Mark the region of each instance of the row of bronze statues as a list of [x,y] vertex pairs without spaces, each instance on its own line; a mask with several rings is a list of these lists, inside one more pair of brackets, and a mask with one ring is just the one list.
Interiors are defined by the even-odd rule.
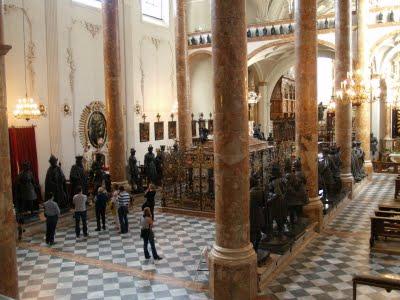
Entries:
[[252,178],[250,184],[251,188],[250,193],[250,238],[255,250],[265,254],[259,260],[263,259],[271,252],[282,254],[288,250],[296,239],[304,232],[309,221],[303,217],[303,207],[309,203],[306,186],[306,179],[302,170],[300,158],[293,161],[290,159],[286,159],[282,172],[282,166],[278,163],[273,163],[269,181],[265,187],[255,184],[256,179]]
[[[45,185],[45,202],[52,193],[55,202],[57,202],[62,212],[68,211],[72,205],[72,197],[80,186],[84,194],[95,194],[100,186],[104,186],[111,193],[111,180],[109,175],[105,170],[105,158],[103,154],[97,153],[88,173],[85,169],[82,156],[77,156],[75,163],[71,168],[70,173],[70,185],[67,187],[67,179],[57,158],[53,154],[49,159],[49,167],[46,174]],[[24,162],[22,166],[22,170],[19,174],[14,184],[14,192],[15,206],[17,215],[24,219],[30,218],[37,215],[39,208],[39,201],[41,193],[39,184],[35,179],[29,162]],[[164,156],[165,146],[161,146],[161,149],[157,149],[157,156],[154,155],[152,146],[148,146],[148,151],[144,158],[144,167],[142,172],[137,164],[137,160],[135,156],[136,150],[131,148],[131,155],[128,162],[128,169],[133,193],[142,193],[145,189],[143,185],[151,183],[161,186],[162,174],[162,165]]]

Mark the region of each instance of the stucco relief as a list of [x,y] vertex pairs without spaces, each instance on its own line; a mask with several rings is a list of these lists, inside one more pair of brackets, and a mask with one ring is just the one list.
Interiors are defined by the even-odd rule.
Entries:
[[24,45],[26,45],[24,51],[25,56],[24,58],[26,65],[26,69],[28,74],[29,82],[29,88],[30,94],[34,94],[35,90],[35,76],[36,74],[34,68],[34,64],[36,57],[35,50],[36,52],[36,46],[33,40],[33,36],[32,23],[26,9],[12,4],[4,4],[3,8],[6,15],[12,13],[10,12],[15,12],[19,11],[22,13],[23,17],[24,24],[27,23],[28,27],[28,39],[26,42],[25,31],[24,34]]

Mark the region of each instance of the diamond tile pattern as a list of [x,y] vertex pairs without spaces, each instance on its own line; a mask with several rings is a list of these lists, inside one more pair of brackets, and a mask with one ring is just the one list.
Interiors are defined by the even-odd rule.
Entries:
[[[370,254],[368,238],[369,226],[369,216],[379,203],[392,201],[394,192],[394,176],[375,174],[373,180],[358,197],[350,202],[328,227],[331,230],[347,232],[362,232],[367,234],[342,236],[323,233],[310,243],[269,286],[262,294],[273,294],[279,299],[352,299],[352,275],[357,274],[400,274],[400,257],[381,254]],[[73,225],[69,228],[58,228],[55,249],[80,256],[121,265],[152,273],[180,279],[190,282],[195,280],[206,284],[208,280],[208,272],[196,272],[202,249],[206,246],[211,246],[214,239],[214,222],[206,219],[161,213],[156,213],[155,233],[157,250],[164,259],[159,262],[144,259],[142,242],[139,231],[140,212],[132,212],[129,217],[130,231],[127,235],[119,235],[115,229],[111,215],[107,219],[107,231],[95,232],[95,219],[89,221],[89,238],[76,239]],[[91,266],[25,249],[18,249],[19,281],[21,299],[207,299],[207,295],[157,281],[145,280],[122,273],[113,272],[97,267]],[[400,299],[400,292],[388,293],[384,290],[359,285],[357,299]],[[32,243],[37,243],[46,248],[42,235],[36,235],[28,240]]]

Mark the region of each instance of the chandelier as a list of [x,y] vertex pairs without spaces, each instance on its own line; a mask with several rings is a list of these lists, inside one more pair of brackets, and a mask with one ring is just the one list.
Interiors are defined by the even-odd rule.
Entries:
[[368,89],[363,79],[360,71],[359,70],[354,74],[348,71],[346,80],[341,82],[341,89],[336,92],[336,98],[340,101],[345,104],[349,104],[350,103],[354,106],[359,106],[364,103],[370,101],[370,94]]
[[37,119],[41,116],[41,112],[39,108],[38,104],[36,104],[32,98],[24,97],[26,98],[19,99],[15,109],[13,113],[14,117],[18,119],[24,119],[28,121],[32,119]]
[[[15,108],[13,112],[14,117],[18,119],[24,119],[28,121],[32,119],[37,119],[46,112],[43,105],[43,108],[39,108],[39,104],[35,103],[34,98],[28,97],[27,78],[26,70],[27,68],[26,63],[27,55],[26,57],[25,32],[25,28],[24,15],[22,15],[22,24],[23,32],[24,40],[23,38],[24,43],[23,48],[24,46],[24,66],[25,88],[26,93],[24,98],[18,100]],[[32,87],[33,89],[33,84]]]
[[260,101],[261,97],[254,91],[250,91],[248,94],[248,104],[253,105],[257,104]]

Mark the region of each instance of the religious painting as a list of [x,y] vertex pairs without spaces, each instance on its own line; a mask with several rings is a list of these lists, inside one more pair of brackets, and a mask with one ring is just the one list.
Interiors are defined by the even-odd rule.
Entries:
[[205,127],[206,121],[203,119],[199,119],[198,123],[199,121],[199,131],[200,129],[201,128],[205,128],[206,126]]
[[163,140],[164,138],[164,122],[155,122],[154,125],[155,140]]
[[193,120],[192,121],[191,125],[192,129],[192,137],[195,137],[197,132],[196,131],[196,125],[197,121]]
[[94,101],[85,107],[81,115],[79,126],[79,131],[81,143],[84,148],[90,146],[98,149],[102,148],[105,144],[107,139],[107,124],[105,114],[105,106],[102,102],[98,101]]
[[139,123],[140,142],[148,142],[150,139],[150,124],[149,122]]
[[177,135],[177,125],[176,121],[169,121],[168,124],[168,138],[171,139],[176,139]]
[[208,126],[209,134],[212,135],[213,135],[213,120],[209,119],[211,120],[208,120]]

